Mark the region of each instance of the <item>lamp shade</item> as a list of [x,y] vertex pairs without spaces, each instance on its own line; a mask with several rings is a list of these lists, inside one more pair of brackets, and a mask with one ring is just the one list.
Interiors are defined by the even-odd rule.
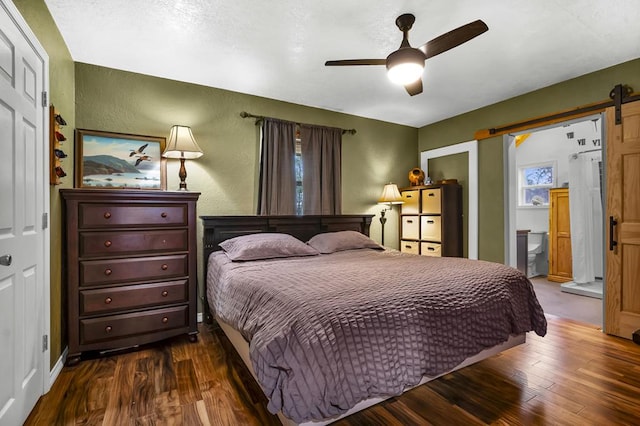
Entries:
[[203,152],[196,142],[190,127],[174,125],[171,129],[168,142],[162,156],[166,158],[176,158],[195,159],[202,156]]
[[404,202],[402,198],[398,188],[396,184],[389,184],[385,185],[381,196],[377,203],[384,204],[403,204]]

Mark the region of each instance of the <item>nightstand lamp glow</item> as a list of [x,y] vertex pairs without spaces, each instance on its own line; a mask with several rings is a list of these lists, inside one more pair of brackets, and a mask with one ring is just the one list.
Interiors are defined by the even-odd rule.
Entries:
[[202,156],[203,152],[196,142],[190,127],[174,125],[171,129],[169,139],[166,147],[162,155],[164,158],[176,158],[180,159],[180,165],[179,174],[180,182],[179,189],[186,191],[187,189],[186,179],[187,175],[186,169],[184,163],[186,159],[196,159]]

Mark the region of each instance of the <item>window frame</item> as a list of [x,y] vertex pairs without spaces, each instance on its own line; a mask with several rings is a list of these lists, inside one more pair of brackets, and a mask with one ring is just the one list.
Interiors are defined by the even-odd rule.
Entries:
[[[524,208],[539,209],[543,208],[548,209],[550,204],[550,198],[549,202],[538,205],[532,204],[528,204],[524,201],[526,200],[525,191],[529,189],[545,188],[549,190],[556,187],[557,177],[557,161],[549,160],[551,161],[544,161],[533,163],[522,164],[517,166],[517,194],[518,208]],[[543,168],[545,167],[551,167],[552,173],[552,182],[548,184],[525,185],[524,172],[529,169],[538,168]]]

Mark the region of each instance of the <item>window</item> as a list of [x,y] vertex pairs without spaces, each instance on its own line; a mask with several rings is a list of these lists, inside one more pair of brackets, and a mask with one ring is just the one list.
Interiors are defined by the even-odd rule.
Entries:
[[257,212],[261,215],[293,215],[297,214],[312,215],[336,215],[341,213],[341,157],[342,129],[322,126],[300,125],[300,136],[296,135],[296,123],[274,119],[265,118],[262,125],[261,140],[259,194]]
[[296,135],[295,158],[294,160],[295,164],[296,193],[295,206],[297,215],[303,215],[303,164],[301,152],[301,141],[299,131],[297,131]]
[[518,178],[519,200],[518,205],[521,207],[545,207],[549,205],[549,189],[553,187],[556,179],[555,172],[556,167],[554,162],[536,164],[519,166],[518,171]]

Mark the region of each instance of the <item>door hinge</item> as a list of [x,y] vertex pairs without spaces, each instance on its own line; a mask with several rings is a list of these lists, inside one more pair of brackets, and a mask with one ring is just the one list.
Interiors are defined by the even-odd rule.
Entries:
[[43,350],[41,351],[46,352],[48,349],[48,335],[43,335],[43,342],[42,340],[43,346]]
[[43,91],[42,94],[42,105],[43,107],[47,107],[48,105],[48,93],[45,91]]
[[43,230],[48,228],[48,213],[43,213],[42,218],[42,228]]

